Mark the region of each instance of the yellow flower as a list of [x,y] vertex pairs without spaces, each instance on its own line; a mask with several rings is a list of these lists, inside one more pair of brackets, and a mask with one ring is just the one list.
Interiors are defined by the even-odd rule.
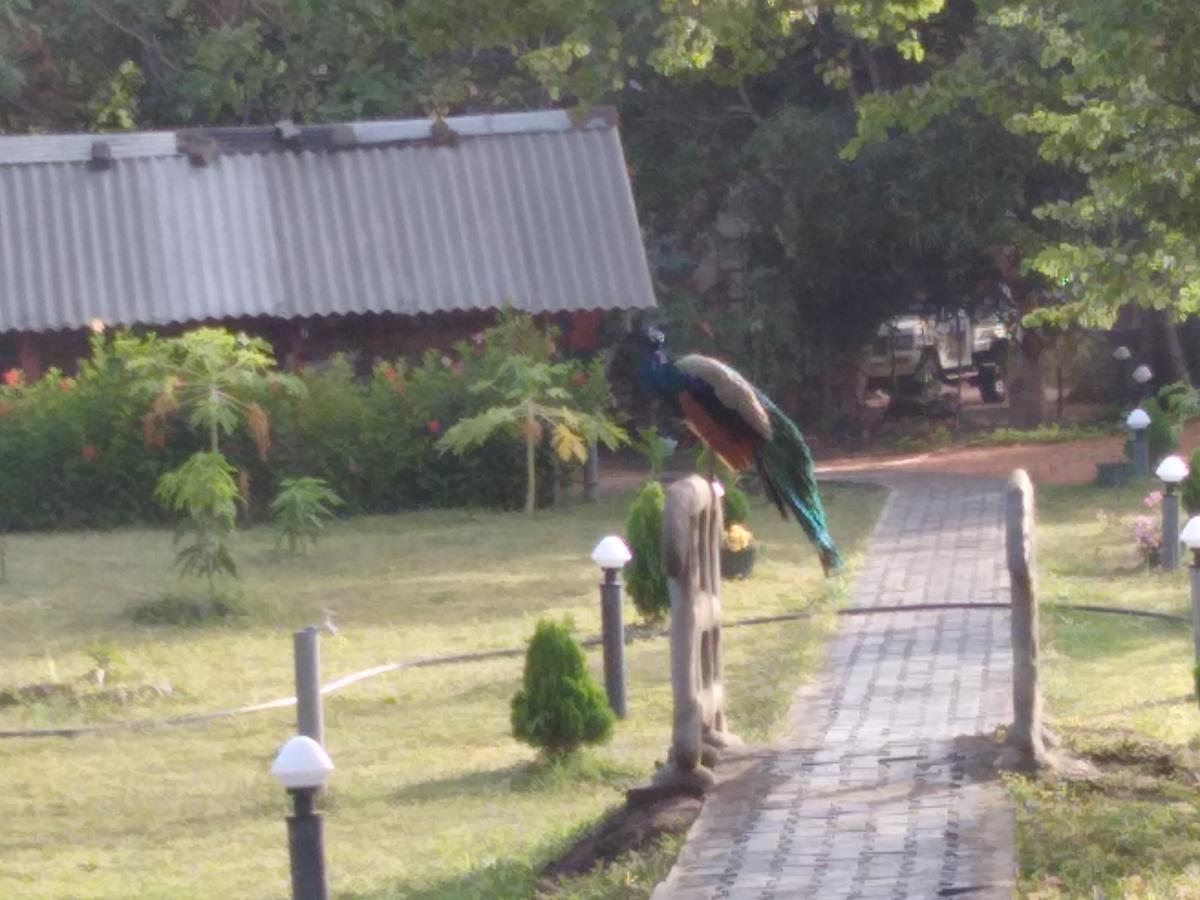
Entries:
[[727,549],[734,552],[740,552],[748,548],[753,542],[754,537],[751,531],[740,524],[732,524],[725,532],[723,539],[723,546]]

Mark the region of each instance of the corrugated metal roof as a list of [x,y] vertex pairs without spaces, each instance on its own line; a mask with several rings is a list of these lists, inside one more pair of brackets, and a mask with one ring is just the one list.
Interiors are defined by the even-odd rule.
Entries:
[[[453,146],[432,144],[429,121],[354,123],[351,147],[317,152],[307,146],[329,146],[330,128],[308,130],[287,150],[270,129],[208,132],[222,152],[208,165],[194,165],[173,133],[0,138],[0,331],[81,328],[96,318],[110,324],[155,324],[258,315],[286,317],[371,312],[420,313],[513,305],[531,311],[651,307],[653,294],[617,128],[611,116],[602,113],[575,127],[564,112],[447,118],[457,137]],[[95,140],[108,143],[113,162],[103,168],[90,161]],[[245,152],[265,144],[277,149]]]

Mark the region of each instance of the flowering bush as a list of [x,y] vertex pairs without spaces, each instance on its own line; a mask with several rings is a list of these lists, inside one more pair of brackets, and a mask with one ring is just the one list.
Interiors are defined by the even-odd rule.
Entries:
[[[1144,562],[1150,565],[1157,564],[1163,545],[1160,516],[1144,514],[1134,517],[1131,524],[1131,531],[1139,554]],[[1162,493],[1154,490],[1144,498],[1143,505],[1150,509],[1156,509],[1162,502]]]
[[[433,506],[520,507],[525,498],[525,449],[519,434],[500,433],[462,456],[440,455],[436,445],[454,423],[487,409],[489,397],[471,386],[494,378],[512,352],[547,361],[553,359],[553,335],[534,326],[530,317],[514,315],[445,353],[431,351],[415,363],[381,361],[367,379],[358,378],[347,360],[338,357],[300,373],[303,391],[287,391],[277,384],[260,386],[245,404],[246,426],[222,435],[219,450],[234,467],[245,519],[265,519],[270,501],[285,478],[318,477],[345,500],[346,512],[385,512]],[[192,452],[210,446],[210,433],[156,399],[169,392],[145,389],[144,359],[162,351],[157,338],[97,334],[74,379],[54,370],[32,383],[16,368],[0,375],[0,530],[70,526],[107,527],[134,522],[162,522],[168,517],[153,495],[160,476],[179,467]],[[555,363],[561,386],[570,394],[570,406],[588,412],[604,410],[612,398],[600,364]],[[536,448],[538,506],[552,502],[556,464],[549,431]]]

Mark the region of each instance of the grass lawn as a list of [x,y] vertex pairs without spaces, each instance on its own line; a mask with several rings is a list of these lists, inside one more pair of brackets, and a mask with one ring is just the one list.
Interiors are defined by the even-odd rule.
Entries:
[[[154,719],[291,695],[291,631],[333,613],[341,631],[321,641],[325,680],[380,663],[428,655],[524,644],[539,617],[571,615],[583,635],[599,631],[597,571],[587,556],[600,535],[622,530],[629,494],[594,505],[562,507],[534,516],[462,511],[361,518],[335,524],[315,552],[296,560],[278,556],[270,531],[249,529],[236,540],[242,590],[267,610],[249,624],[185,628],[136,625],[127,613],[132,606],[180,588],[169,566],[170,534],[151,530],[12,536],[6,539],[8,579],[0,588],[0,692],[33,683],[83,683],[98,650],[122,657],[124,683],[170,683],[169,695],[122,705],[53,699],[0,706],[0,730],[112,719]],[[535,752],[509,737],[509,704],[522,670],[518,659],[394,673],[357,684],[326,700],[327,744],[337,767],[325,799],[327,844],[333,893],[342,898],[529,897],[537,868],[620,798],[625,787],[645,781],[667,748],[671,715],[666,642],[658,639],[627,648],[631,710],[610,744],[559,771],[535,765]],[[293,728],[294,712],[282,710],[199,725],[54,739],[0,741],[0,897],[284,897],[288,891],[283,794],[266,774],[273,753]],[[724,644],[732,728],[750,740],[765,740],[779,729],[792,691],[814,667],[832,616],[731,632]],[[727,618],[828,607],[845,582],[823,580],[814,554],[795,527],[759,504],[751,524],[766,549],[753,579],[724,587]],[[881,489],[833,484],[824,491],[834,534],[853,564],[883,502]],[[565,888],[554,896],[643,898],[671,861],[672,845]],[[598,654],[588,660],[599,677]]]
[[[1192,638],[1188,626],[1046,608],[1042,611],[1043,683],[1050,717],[1071,746],[1097,760],[1105,775],[1091,785],[1056,785],[1015,779],[1011,785],[1017,801],[1023,896],[1040,898],[1079,897],[1175,898],[1200,896],[1200,797],[1196,750],[1200,745],[1200,714],[1192,689]],[[1188,615],[1188,570],[1148,573],[1138,560],[1127,519],[1148,510],[1141,504],[1148,487],[1107,488],[1078,486],[1042,488],[1038,494],[1040,593],[1043,602],[1104,604]]]

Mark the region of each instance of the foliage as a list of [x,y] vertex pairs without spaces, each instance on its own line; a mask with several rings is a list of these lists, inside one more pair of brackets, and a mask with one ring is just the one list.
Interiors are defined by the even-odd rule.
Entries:
[[1055,289],[1042,294],[1042,308],[1026,322],[1110,325],[1121,307],[1129,303],[1187,314],[1200,308],[1194,216],[1192,146],[1200,132],[1192,90],[1191,52],[1162,48],[1190,46],[1196,28],[1190,5],[1180,0],[1152,0],[1131,11],[1121,5],[1077,0],[991,0],[979,4],[975,40],[961,53],[948,58],[921,83],[860,103],[859,137],[853,148],[884,138],[897,126],[914,129],[981,111],[1014,134],[1031,140],[1039,159],[1071,175],[1037,204],[1022,237],[1029,270]]
[[638,611],[647,622],[660,620],[670,611],[670,600],[661,551],[661,534],[665,495],[662,485],[657,481],[650,481],[640,490],[630,509],[626,525],[626,540],[633,556],[625,570],[626,588]]
[[1200,514],[1200,448],[1192,453],[1189,463],[1189,473],[1181,485],[1181,502],[1189,516]]
[[221,451],[220,439],[234,432],[242,420],[261,458],[265,459],[270,445],[270,427],[266,412],[256,398],[270,385],[297,394],[303,389],[294,378],[273,372],[275,362],[268,342],[216,328],[200,328],[155,344],[156,351],[137,358],[132,365],[158,393],[142,422],[147,435],[158,432],[169,415],[180,410],[192,428],[205,436],[208,449],[197,451],[178,468],[160,477],[154,496],[169,510],[187,516],[176,531],[176,540],[189,533],[193,540],[178,551],[176,561],[182,575],[199,575],[207,580],[210,602],[216,599],[215,575],[238,575],[228,544],[236,525],[237,503],[243,493],[235,476],[236,470]]
[[210,599],[216,596],[215,577],[220,574],[236,577],[237,569],[228,546],[228,541],[235,527],[239,491],[234,476],[234,469],[221,453],[197,451],[177,469],[165,474],[159,479],[155,495],[167,510],[185,515],[176,530],[176,544],[190,533],[192,540],[177,551],[176,564],[182,576],[194,575],[207,579]]
[[674,439],[662,437],[654,427],[637,429],[638,439],[632,442],[632,447],[646,459],[650,467],[649,477],[653,481],[660,476],[667,461],[674,453],[678,443]]
[[[11,369],[0,383],[0,479],[0,529],[114,525],[164,521],[164,508],[155,500],[154,485],[199,448],[212,452],[214,424],[218,432],[217,449],[234,468],[242,519],[260,520],[269,516],[269,499],[279,490],[280,480],[297,474],[324,479],[352,513],[384,512],[432,506],[519,507],[524,499],[522,473],[525,462],[523,443],[515,433],[500,433],[461,456],[441,455],[437,445],[449,423],[481,412],[492,400],[489,391],[472,390],[475,383],[493,381],[513,349],[551,359],[555,332],[537,327],[530,317],[511,315],[448,352],[428,351],[418,362],[380,362],[364,381],[343,356],[291,376],[268,369],[250,373],[222,370],[219,355],[256,367],[274,359],[264,341],[239,344],[237,336],[165,339],[129,335],[93,336],[90,358],[81,361],[74,379],[52,370],[33,384]],[[568,407],[594,415],[609,408],[613,398],[600,359],[588,364],[564,361],[555,386],[568,391]],[[552,503],[554,452],[548,441],[536,449],[538,504]]]
[[1170,454],[1178,448],[1181,435],[1181,426],[1178,416],[1170,409],[1169,401],[1166,406],[1161,398],[1149,398],[1140,407],[1149,415],[1150,423],[1146,430],[1146,438],[1151,462]]
[[998,428],[971,436],[967,441],[968,446],[979,447],[998,447],[1028,444],[1051,444],[1098,438],[1109,436],[1115,432],[1115,426],[1106,423],[1061,425],[1056,422],[1030,429],[1016,428]]
[[271,503],[271,516],[280,534],[280,542],[286,539],[290,555],[294,556],[303,551],[306,540],[316,546],[326,520],[333,517],[335,509],[345,503],[321,478],[302,477],[281,480],[279,492]]
[[627,440],[626,433],[601,411],[590,412],[576,407],[567,385],[573,372],[572,364],[546,362],[517,352],[510,355],[500,363],[493,377],[473,384],[471,391],[487,398],[491,405],[475,415],[459,420],[441,438],[438,448],[460,455],[491,440],[498,433],[519,436],[525,446],[526,472],[525,512],[532,513],[536,507],[537,487],[536,452],[548,429],[551,446],[560,461],[582,464],[586,461],[589,442],[600,442],[612,450]]
[[605,698],[603,690],[588,673],[582,647],[574,637],[569,620],[561,624],[542,619],[538,624],[527,651],[522,688],[512,699],[512,724],[514,737],[544,750],[552,758],[574,753],[583,744],[603,743],[611,736],[615,717]]
[[260,616],[265,605],[241,592],[218,591],[202,598],[188,594],[170,593],[136,604],[132,608],[130,613],[132,620],[142,625],[196,627],[210,624],[249,619]]
[[723,516],[725,525],[728,530],[732,525],[748,523],[750,514],[750,504],[749,499],[743,491],[735,485],[731,484],[726,486],[723,498]]

